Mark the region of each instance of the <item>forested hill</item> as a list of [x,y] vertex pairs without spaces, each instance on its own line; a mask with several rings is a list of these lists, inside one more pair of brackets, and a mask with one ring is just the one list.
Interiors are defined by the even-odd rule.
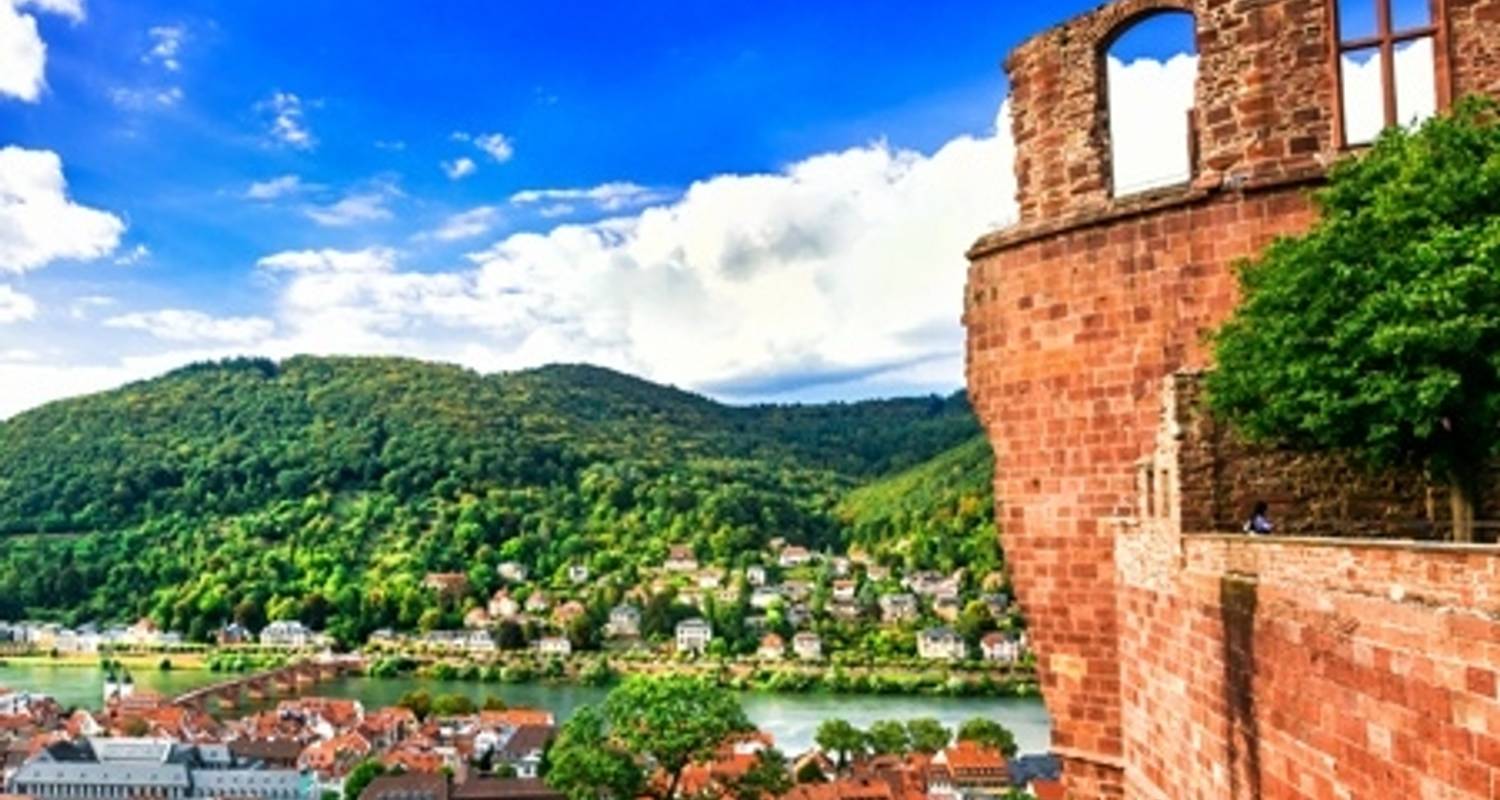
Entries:
[[95,531],[133,524],[150,515],[178,511],[193,515],[242,511],[316,492],[379,491],[400,500],[501,487],[541,487],[572,480],[589,464],[638,459],[661,463],[695,459],[738,459],[824,470],[858,480],[921,462],[974,434],[975,424],[962,396],[808,406],[733,407],[597,367],[565,366],[488,376],[452,366],[397,359],[299,357],[280,364],[266,360],[241,360],[195,366],[112,392],[55,403],[0,424],[0,532]]
[[[773,538],[842,553],[854,538],[915,570],[952,564],[953,549],[880,543],[955,529],[907,524],[931,501],[938,517],[989,499],[916,490],[903,518],[884,513],[890,502],[848,507],[850,492],[930,462],[988,456],[970,444],[979,430],[963,395],[821,405],[734,407],[603,369],[570,365],[488,376],[459,368],[398,359],[298,357],[284,362],[241,360],[195,366],[103,394],[58,402],[0,423],[0,617],[53,616],[72,622],[151,617],[200,639],[231,619],[256,626],[268,619],[297,617],[353,643],[376,628],[456,625],[465,604],[438,606],[421,581],[430,572],[465,572],[470,580],[469,605],[497,587],[497,564],[519,560],[544,582],[575,564],[589,565],[602,595],[588,598],[592,610],[614,602],[675,545],[690,545],[704,564],[731,567],[759,558]],[[999,554],[987,554],[975,567],[994,567]],[[966,510],[960,528],[976,524]]]

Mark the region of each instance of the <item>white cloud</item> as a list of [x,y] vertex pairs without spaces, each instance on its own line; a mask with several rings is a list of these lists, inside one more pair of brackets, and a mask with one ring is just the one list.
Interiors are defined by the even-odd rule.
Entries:
[[7,285],[0,284],[0,324],[8,324],[33,319],[37,312],[37,304],[32,298]]
[[39,268],[56,260],[101,258],[115,251],[125,224],[113,214],[79,205],[68,199],[60,158],[53,152],[8,146],[0,149],[0,271],[17,273]]
[[118,256],[114,260],[114,264],[122,266],[132,266],[142,262],[150,257],[150,249],[144,244],[138,243],[128,251]]
[[431,238],[443,241],[455,241],[472,238],[486,234],[500,221],[500,210],[493,206],[481,206],[448,217],[439,228],[430,234]]
[[496,163],[503,163],[509,161],[514,155],[514,143],[510,138],[501,133],[472,134],[461,131],[453,132],[451,139],[458,141],[472,143],[476,148],[485,153]]
[[1191,178],[1188,118],[1193,105],[1198,58],[1191,54],[1179,54],[1164,62],[1148,58],[1125,63],[1110,55],[1108,61],[1108,77],[1113,179],[1116,195],[1122,195],[1183,183]]
[[390,199],[401,194],[394,186],[387,184],[376,184],[369,188],[353,191],[334,203],[321,206],[312,206],[305,209],[303,214],[324,227],[346,227],[368,222],[382,221],[392,218],[393,214],[387,205]]
[[298,193],[309,187],[304,185],[300,176],[293,174],[286,174],[263,181],[252,182],[244,193],[245,198],[254,200],[267,201]]
[[41,12],[56,14],[78,22],[84,19],[82,0],[0,0],[0,96],[10,96],[26,102],[37,102],[45,85],[46,44],[40,37],[36,17],[21,12],[29,7]]
[[396,251],[386,248],[373,247],[355,251],[342,251],[333,249],[286,251],[262,258],[256,263],[260,268],[272,271],[309,273],[318,272],[348,272],[357,273],[388,272],[394,269],[397,257]]
[[76,299],[69,306],[69,315],[76,320],[85,320],[91,318],[95,310],[113,307],[118,302],[112,297],[101,295],[87,295]]
[[305,102],[297,95],[289,92],[275,91],[265,100],[257,104],[257,110],[270,117],[268,133],[271,138],[278,143],[298,150],[311,150],[317,143],[305,121]]
[[118,108],[128,111],[142,111],[154,108],[172,108],[179,104],[185,96],[181,87],[170,86],[153,88],[134,88],[118,87],[111,90],[109,94],[110,99]]
[[226,343],[247,344],[264,340],[274,332],[275,326],[271,320],[258,317],[213,317],[198,311],[178,309],[165,309],[156,311],[132,313],[110,318],[103,323],[108,327],[142,331],[164,341],[204,344]]
[[[665,194],[631,182],[611,182],[588,188],[544,189],[523,190],[512,195],[509,202],[516,205],[548,203],[553,210],[564,209],[561,214],[572,213],[574,203],[588,203],[604,211],[615,212],[631,207],[638,207],[668,199]],[[547,209],[543,209],[543,215],[547,216]]]
[[[1343,114],[1349,144],[1363,144],[1373,142],[1385,126],[1382,62],[1379,52],[1372,52],[1362,61],[1347,54],[1342,58]],[[1432,40],[1428,37],[1397,45],[1394,64],[1397,93],[1397,121],[1405,126],[1419,124],[1434,115],[1437,107],[1434,53]]]
[[148,35],[151,41],[151,47],[142,58],[142,63],[157,63],[167,70],[175,72],[180,70],[179,54],[187,33],[183,25],[162,25],[149,28]]
[[447,177],[453,180],[458,180],[471,175],[477,170],[477,165],[471,158],[461,157],[452,161],[442,162],[440,166]]

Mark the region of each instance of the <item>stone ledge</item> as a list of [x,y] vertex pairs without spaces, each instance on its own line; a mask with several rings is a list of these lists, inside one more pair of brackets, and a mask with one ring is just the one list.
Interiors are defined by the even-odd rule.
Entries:
[[1264,535],[1256,536],[1240,533],[1184,533],[1184,544],[1211,542],[1257,547],[1287,546],[1325,548],[1394,550],[1421,553],[1491,555],[1500,556],[1500,544],[1470,544],[1398,539],[1378,539]]

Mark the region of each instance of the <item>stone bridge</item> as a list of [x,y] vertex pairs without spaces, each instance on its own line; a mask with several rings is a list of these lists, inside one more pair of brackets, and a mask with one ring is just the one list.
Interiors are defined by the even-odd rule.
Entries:
[[273,697],[294,695],[304,688],[345,675],[361,671],[364,667],[363,660],[357,657],[321,657],[300,660],[282,667],[242,676],[193,689],[173,698],[172,704],[202,710],[209,710],[211,705],[221,708],[236,708],[246,700],[265,700]]

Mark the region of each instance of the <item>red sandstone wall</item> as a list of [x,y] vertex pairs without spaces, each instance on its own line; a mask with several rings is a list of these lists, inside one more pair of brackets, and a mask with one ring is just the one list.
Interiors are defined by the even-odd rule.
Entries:
[[[1304,192],[1335,157],[1333,56],[1325,0],[1121,0],[1036,37],[1010,57],[1021,223],[975,244],[966,297],[969,392],[996,448],[998,515],[1020,602],[1029,617],[1070,797],[1477,797],[1478,775],[1430,743],[1450,735],[1480,758],[1480,740],[1449,733],[1458,722],[1427,717],[1446,708],[1400,692],[1397,666],[1328,667],[1362,660],[1352,638],[1317,627],[1345,610],[1360,622],[1365,614],[1415,612],[1400,602],[1389,608],[1352,593],[1329,611],[1317,583],[1249,584],[1203,558],[1191,572],[1172,523],[1215,512],[1180,508],[1133,528],[1138,461],[1155,449],[1162,377],[1178,369],[1204,365],[1203,334],[1226,316],[1235,302],[1231,266],[1280,234],[1304,230],[1314,214]],[[1110,198],[1106,109],[1102,100],[1103,50],[1120,25],[1165,7],[1195,11],[1201,62],[1197,96],[1200,172],[1191,186],[1123,200]],[[1457,92],[1500,91],[1500,0],[1445,0],[1452,85]],[[1455,692],[1454,662],[1479,669],[1481,653],[1454,637],[1492,629],[1467,623],[1440,629],[1442,674],[1428,685]],[[1397,770],[1371,756],[1385,750],[1385,730],[1405,748],[1399,755],[1443,772],[1427,785],[1412,764]],[[1395,629],[1371,636],[1370,647],[1414,655],[1420,648]],[[1353,743],[1352,723],[1328,715],[1371,715],[1364,745]],[[1344,724],[1340,739],[1308,731],[1315,710],[1319,726]],[[1379,794],[1378,788],[1413,786],[1437,794]],[[1402,562],[1419,572],[1435,569],[1426,563]],[[1366,630],[1384,630],[1377,616]]]

